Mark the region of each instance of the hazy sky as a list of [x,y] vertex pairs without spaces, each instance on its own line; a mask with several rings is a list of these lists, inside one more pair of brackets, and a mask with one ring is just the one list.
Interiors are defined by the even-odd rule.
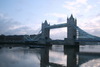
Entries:
[[[88,32],[95,35],[100,36],[100,6],[100,0],[0,0],[0,34],[4,34],[8,35],[13,34],[31,34],[38,33],[38,32],[41,28],[41,23],[45,21],[46,19],[51,25],[53,24],[66,23],[66,20],[72,13],[76,19],[77,17],[78,25],[78,26],[87,32]],[[57,37],[62,34],[59,33],[65,34],[59,37],[62,38],[64,38],[66,35],[66,29],[65,29],[61,28],[63,29],[53,30],[51,32],[52,37],[56,35],[55,34],[59,35],[55,37]],[[61,30],[60,32],[58,31]]]

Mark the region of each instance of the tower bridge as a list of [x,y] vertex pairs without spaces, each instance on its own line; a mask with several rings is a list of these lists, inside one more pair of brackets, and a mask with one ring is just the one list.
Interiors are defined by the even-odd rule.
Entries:
[[[76,18],[75,20],[71,14],[71,17],[69,18],[67,18],[67,23],[59,24],[55,25],[51,25],[47,23],[47,22],[46,20],[43,24],[42,22],[42,29],[40,30],[42,30],[40,39],[38,41],[42,43],[44,42],[44,43],[48,42],[52,44],[52,41],[54,43],[55,41],[57,45],[58,44],[56,39],[54,42],[51,38],[50,40],[50,29],[60,28],[64,27],[68,28],[66,30],[68,31],[66,35],[68,36],[68,37],[67,41],[68,39],[71,40],[72,38],[72,42],[74,38],[75,40],[77,35],[76,32],[77,32],[75,28],[74,30],[74,27],[71,25],[77,26],[76,21],[77,23]],[[61,44],[65,44],[63,42],[65,41],[62,41],[62,42],[60,40],[59,44],[60,42],[62,43]],[[58,39],[58,41],[59,41],[59,40]]]
[[[32,39],[30,40],[37,41],[39,43],[40,43],[44,44],[48,42],[48,43],[55,44],[61,44],[62,45],[63,44],[74,45],[75,42],[78,42],[83,45],[88,45],[84,43],[86,42],[100,42],[100,37],[99,37],[89,34],[77,26],[77,21],[73,16],[72,14],[68,19],[67,17],[67,23],[60,24],[56,24],[52,25],[48,24],[47,20],[46,19],[44,23],[42,23],[42,26],[41,33]],[[67,33],[66,34],[67,36],[68,37],[63,40],[52,40],[50,37],[50,31],[51,29],[62,28],[62,27],[66,27]],[[90,43],[88,44],[92,45]]]

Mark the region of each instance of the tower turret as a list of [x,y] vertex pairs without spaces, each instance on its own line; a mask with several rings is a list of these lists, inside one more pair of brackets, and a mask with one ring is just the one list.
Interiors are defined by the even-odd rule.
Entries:
[[74,19],[72,14],[71,13],[70,19]]
[[42,23],[42,39],[46,40],[49,39],[49,33],[50,29],[48,29],[45,27],[50,26],[50,23],[49,25],[46,19],[44,23]]
[[75,28],[77,24],[77,20],[74,18],[72,14],[71,15],[68,19],[67,17],[67,27],[68,25],[67,30],[67,37],[72,39],[76,39],[76,35],[77,37],[76,33],[76,29]]

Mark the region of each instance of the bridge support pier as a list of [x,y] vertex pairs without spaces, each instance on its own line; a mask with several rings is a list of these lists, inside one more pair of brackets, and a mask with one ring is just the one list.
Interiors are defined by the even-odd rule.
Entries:
[[67,56],[67,67],[77,67],[78,62],[77,53],[78,51],[79,53],[79,45],[64,45],[64,54],[68,55]]
[[75,27],[77,26],[77,21],[73,16],[72,14],[69,19],[68,17],[67,20],[67,38],[65,38],[64,52],[66,55],[67,53],[67,67],[77,67],[77,54],[75,54],[79,51],[79,47],[78,43],[75,43],[75,41],[77,37],[77,31]]
[[40,63],[40,67],[47,67],[49,64],[49,47],[47,46],[48,47],[43,48],[41,52],[41,58]]

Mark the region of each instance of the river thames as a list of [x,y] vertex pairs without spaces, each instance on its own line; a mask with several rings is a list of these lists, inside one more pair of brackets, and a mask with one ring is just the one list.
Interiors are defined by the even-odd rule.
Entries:
[[[41,63],[40,59],[41,61],[41,55],[40,55],[43,49],[44,48],[31,48],[31,49],[28,47],[23,47],[25,48],[21,47],[15,47],[10,49],[6,47],[5,48],[1,48],[0,51],[0,67],[43,67],[39,64]],[[56,65],[59,64],[57,65],[67,66],[67,55],[64,55],[63,48],[63,46],[53,45],[53,47],[49,49],[49,62],[55,63]],[[79,55],[79,67],[100,67],[100,55],[89,55],[87,55],[83,54]],[[81,46],[80,48],[80,52],[96,52],[100,53],[100,46]],[[48,66],[51,67],[53,66]]]

